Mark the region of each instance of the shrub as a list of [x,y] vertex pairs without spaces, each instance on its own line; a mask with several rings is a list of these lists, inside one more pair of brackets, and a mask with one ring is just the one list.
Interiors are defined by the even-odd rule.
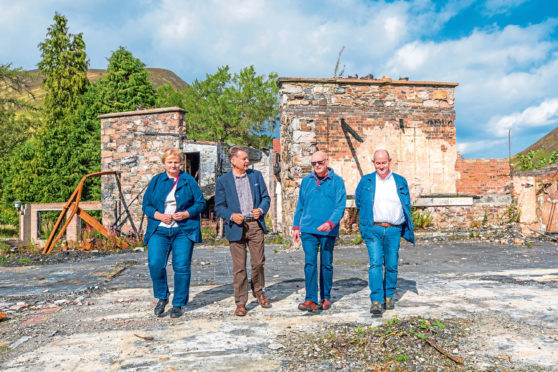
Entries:
[[414,227],[417,228],[421,228],[423,229],[431,225],[433,220],[433,216],[428,211],[424,211],[416,208],[413,206],[411,209],[411,214],[413,222]]

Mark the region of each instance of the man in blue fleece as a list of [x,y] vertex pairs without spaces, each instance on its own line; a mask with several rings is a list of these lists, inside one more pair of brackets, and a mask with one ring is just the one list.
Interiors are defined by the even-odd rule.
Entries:
[[[299,304],[298,308],[303,311],[328,310],[331,306],[331,292],[333,277],[333,250],[336,238],[339,234],[339,223],[344,213],[346,202],[346,192],[343,179],[334,173],[332,169],[328,167],[328,158],[326,152],[318,151],[311,156],[311,163],[314,171],[303,179],[299,191],[299,196],[294,217],[292,237],[295,244],[301,241],[305,256],[305,280],[306,294],[305,301]],[[319,281],[321,302],[318,306],[317,260],[318,252],[320,256]]]

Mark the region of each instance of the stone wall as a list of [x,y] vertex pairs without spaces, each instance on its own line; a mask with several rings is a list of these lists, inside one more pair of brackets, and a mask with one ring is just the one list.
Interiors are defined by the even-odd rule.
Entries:
[[[281,135],[281,169],[283,212],[283,231],[287,234],[291,226],[301,179],[311,171],[310,155],[317,150],[324,150],[329,154],[331,167],[344,179],[350,200],[362,175],[373,171],[372,156],[377,147],[388,149],[393,160],[392,167],[394,171],[405,176],[409,182],[413,197],[425,194],[452,194],[456,192],[456,176],[455,165],[457,156],[455,129],[455,83],[422,82],[362,79],[317,79],[279,78],[278,83],[280,89]],[[351,132],[363,141],[359,142]]]
[[527,235],[533,235],[532,230],[554,232],[558,232],[558,163],[538,170],[519,172],[515,172],[513,178],[513,188],[514,196],[517,201],[517,208],[521,213],[519,219],[523,233]]
[[456,182],[456,191],[458,194],[477,195],[485,195],[489,193],[501,193],[510,192],[511,184],[511,171],[508,159],[463,159],[458,155],[456,166],[456,172],[459,174]]
[[[101,115],[101,170],[119,170],[124,197],[128,205],[138,195],[140,195],[129,208],[136,226],[145,229],[147,222],[144,217],[142,225],[142,210],[141,206],[144,189],[153,176],[164,170],[160,157],[166,148],[182,146],[182,150],[186,157],[196,158],[199,152],[198,182],[206,200],[210,200],[209,207],[213,206],[210,199],[214,196],[216,177],[232,169],[228,156],[228,150],[231,145],[212,142],[180,139],[179,134],[183,134],[185,110],[173,107]],[[102,176],[102,196],[103,224],[109,227],[114,221],[117,209],[119,214],[124,213],[114,176]],[[253,168],[261,171],[271,195],[275,187],[273,179],[273,169],[271,159],[271,151],[246,148]],[[130,231],[128,223],[123,230]]]
[[[164,170],[160,157],[164,149],[171,147],[179,148],[180,142],[178,135],[183,133],[185,110],[176,107],[172,107],[101,115],[101,169],[121,171],[121,177],[122,189],[127,205],[142,192],[152,177]],[[109,226],[114,222],[116,209],[123,213],[114,176],[102,176],[102,193],[103,225]],[[142,197],[139,197],[129,208],[138,229],[142,219],[142,212],[141,207]],[[144,230],[148,221],[144,220],[143,225]]]
[[507,196],[502,196],[496,201],[484,198],[474,199],[473,204],[466,206],[432,206],[419,209],[424,213],[429,213],[433,217],[432,226],[440,230],[464,229],[477,228],[487,225],[498,225],[508,222],[507,212],[512,204],[511,194]]

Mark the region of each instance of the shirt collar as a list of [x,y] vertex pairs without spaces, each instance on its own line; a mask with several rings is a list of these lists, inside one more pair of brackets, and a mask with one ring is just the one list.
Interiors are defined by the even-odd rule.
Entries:
[[[165,179],[163,180],[167,181],[165,180],[173,179],[173,180],[176,178],[169,177],[166,171],[162,172],[164,173]],[[182,171],[181,169],[178,176],[178,179],[182,173],[184,173],[183,169]]]
[[381,178],[377,172],[376,173],[376,180],[379,181],[383,182],[388,181],[393,175],[393,173],[390,169],[390,172],[386,178],[384,179]]
[[317,180],[323,180],[328,179],[326,178],[332,179],[333,171],[334,170],[328,167],[328,173],[322,178],[318,177],[315,171],[312,171],[312,176]]

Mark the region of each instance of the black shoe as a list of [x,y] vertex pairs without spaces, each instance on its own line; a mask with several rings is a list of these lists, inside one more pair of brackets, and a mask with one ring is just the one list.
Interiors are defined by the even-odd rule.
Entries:
[[154,314],[159,317],[160,317],[163,315],[165,308],[168,303],[168,299],[164,299],[166,300],[159,300],[157,304],[154,309]]
[[386,298],[385,301],[384,305],[386,310],[393,310],[394,308],[394,302],[392,298]]
[[180,317],[183,313],[184,312],[182,308],[183,307],[179,307],[173,306],[171,310],[170,311],[170,317],[172,318],[176,318]]
[[382,304],[381,304],[378,302],[373,302],[371,305],[370,309],[370,313],[373,314],[382,314]]

